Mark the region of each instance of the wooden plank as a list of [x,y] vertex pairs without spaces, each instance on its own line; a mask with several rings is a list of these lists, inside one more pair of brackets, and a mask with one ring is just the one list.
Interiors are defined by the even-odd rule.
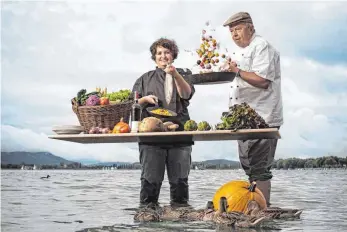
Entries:
[[53,135],[49,136],[50,139],[54,139],[79,143],[119,143],[144,142],[167,142],[171,143],[193,141],[212,141],[235,140],[262,139],[280,139],[281,137],[277,128],[267,128],[263,129],[245,129],[236,131],[236,132],[229,130],[201,131],[189,131],[167,132],[134,133],[114,134],[95,134],[61,135]]

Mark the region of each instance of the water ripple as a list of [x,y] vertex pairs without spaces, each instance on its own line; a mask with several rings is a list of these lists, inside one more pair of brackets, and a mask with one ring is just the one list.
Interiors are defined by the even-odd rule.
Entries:
[[[150,231],[236,231],[231,228],[217,227],[210,223],[148,223],[138,224],[133,222],[134,211],[138,206],[140,183],[140,170],[132,170],[101,171],[97,170],[50,170],[50,179],[43,181],[39,178],[46,175],[46,171],[34,170],[36,171],[2,170],[1,189],[1,203],[2,221],[1,226],[8,232],[46,231],[50,227],[50,232],[61,231],[77,231],[81,232],[98,231],[108,232],[115,231],[137,231],[141,232]],[[265,224],[260,228],[245,231],[344,231],[347,226],[347,186],[343,184],[346,176],[346,170],[284,170],[274,172],[272,192],[272,203],[276,206],[302,208],[304,211],[300,220],[277,221]],[[211,199],[215,191],[223,184],[232,179],[247,179],[243,171],[235,170],[192,170],[190,177],[190,203],[197,208],[205,207],[207,201]],[[166,176],[160,194],[160,203],[168,203],[170,198],[168,185]]]

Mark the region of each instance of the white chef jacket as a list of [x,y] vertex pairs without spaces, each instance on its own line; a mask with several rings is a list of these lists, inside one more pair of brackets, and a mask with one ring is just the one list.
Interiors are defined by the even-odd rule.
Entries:
[[253,86],[239,77],[235,78],[231,85],[229,96],[229,107],[235,104],[240,104],[244,102],[248,103],[270,126],[281,126],[283,123],[283,111],[281,89],[280,55],[267,41],[260,36],[254,33],[254,34],[248,47],[242,48],[238,48],[230,55],[233,61],[235,61],[240,69],[247,72],[254,72],[261,77],[271,81],[268,89],[264,89]]

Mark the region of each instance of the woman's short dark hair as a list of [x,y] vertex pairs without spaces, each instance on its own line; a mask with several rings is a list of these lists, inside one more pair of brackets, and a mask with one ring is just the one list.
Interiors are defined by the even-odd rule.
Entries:
[[157,40],[150,46],[151,57],[153,61],[154,60],[155,62],[155,56],[157,51],[157,47],[161,46],[165,48],[170,50],[172,52],[173,60],[174,60],[177,58],[179,51],[178,47],[175,41],[173,40],[168,39],[164,38],[161,38]]

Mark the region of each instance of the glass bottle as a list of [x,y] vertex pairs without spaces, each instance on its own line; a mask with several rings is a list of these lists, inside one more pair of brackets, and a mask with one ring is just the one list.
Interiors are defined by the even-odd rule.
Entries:
[[139,96],[137,91],[135,91],[134,94],[134,102],[132,106],[131,115],[131,132],[133,133],[137,133],[138,131],[139,124],[141,120],[141,106],[138,101],[139,100]]

